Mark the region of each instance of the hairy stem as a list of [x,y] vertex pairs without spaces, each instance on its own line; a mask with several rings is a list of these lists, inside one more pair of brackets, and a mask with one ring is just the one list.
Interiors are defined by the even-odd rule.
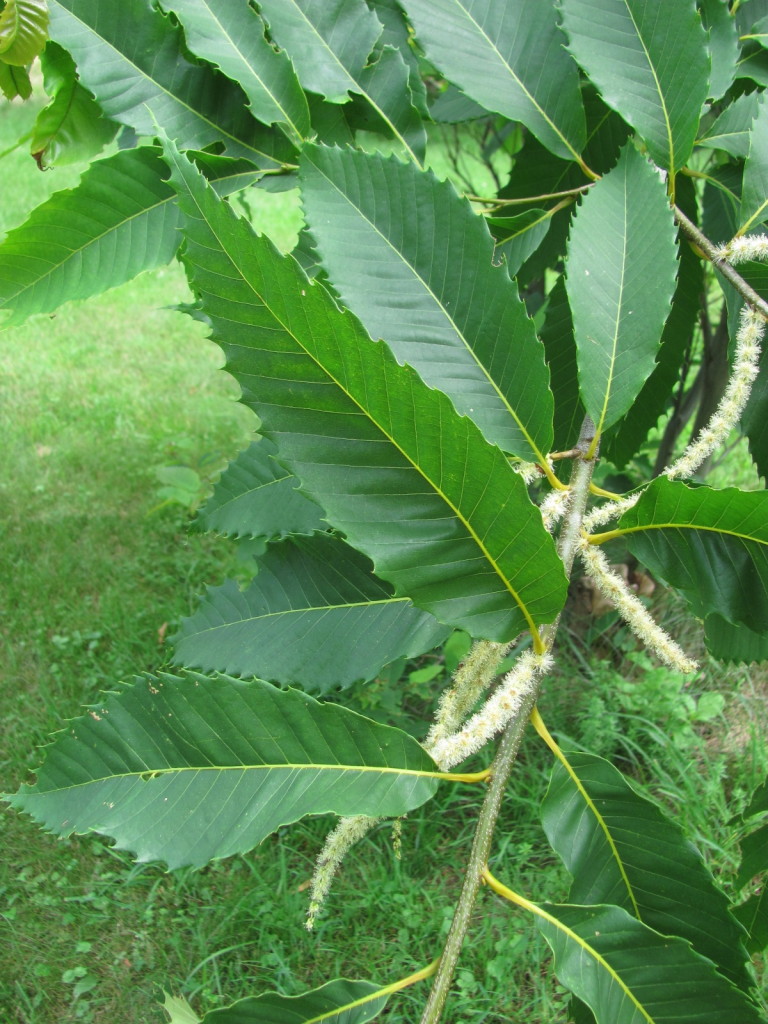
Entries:
[[679,208],[675,207],[674,213],[676,221],[685,234],[714,265],[721,274],[754,309],[759,310],[768,320],[768,304],[745,280],[728,261],[723,260],[719,250]]
[[[510,773],[518,753],[523,734],[536,701],[539,686],[530,691],[504,733],[491,768],[491,775],[486,796],[480,811],[462,888],[436,976],[420,1024],[437,1024],[441,1020],[455,970],[490,852],[494,832]],[[585,418],[577,448],[582,457],[575,462],[571,479],[572,497],[558,541],[558,552],[563,562],[566,574],[570,576],[580,534],[582,521],[589,495],[589,488],[595,459],[587,460],[583,457],[593,441],[594,426],[591,420]],[[551,650],[558,627],[559,618],[542,631],[545,648]]]

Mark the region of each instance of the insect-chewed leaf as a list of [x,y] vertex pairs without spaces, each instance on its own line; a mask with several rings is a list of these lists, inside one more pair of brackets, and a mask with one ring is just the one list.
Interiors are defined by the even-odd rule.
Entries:
[[147,678],[107,698],[71,724],[46,750],[46,757],[33,786],[24,786],[8,800],[59,836],[95,831],[115,839],[117,847],[132,851],[140,861],[165,860],[170,868],[204,863],[251,849],[279,827],[311,814],[399,816],[430,799],[436,788],[435,766],[421,746],[402,731],[376,723],[340,706],[320,703],[298,691],[285,691],[258,680],[246,683],[224,677],[213,679],[191,674],[183,678],[169,675]]
[[510,640],[521,630],[552,620],[563,605],[566,587],[562,564],[520,477],[512,469],[501,450],[487,443],[470,419],[459,416],[447,396],[427,387],[411,367],[399,365],[385,343],[373,342],[354,316],[340,309],[321,285],[309,281],[294,259],[280,256],[268,240],[258,236],[213,194],[192,164],[169,147],[172,175],[186,219],[184,256],[192,284],[226,354],[228,367],[279,448],[280,456],[324,509],[329,522],[344,533],[349,543],[373,559],[376,574],[395,585],[397,595],[405,596],[446,623],[495,640]]

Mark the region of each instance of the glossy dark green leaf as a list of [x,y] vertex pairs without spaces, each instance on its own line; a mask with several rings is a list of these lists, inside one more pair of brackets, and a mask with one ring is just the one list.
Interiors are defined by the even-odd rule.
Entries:
[[104,117],[101,109],[92,96],[79,84],[74,63],[68,53],[51,40],[41,56],[45,90],[52,101],[37,115],[29,148],[41,168],[88,160],[98,154],[115,135],[119,127],[117,123]]
[[[640,448],[667,408],[681,375],[681,369],[692,342],[700,311],[700,297],[704,288],[703,264],[695,252],[688,243],[681,245],[677,284],[670,314],[665,323],[654,369],[627,413],[615,426],[602,451],[619,468],[623,468]],[[693,184],[684,178],[678,190],[679,204],[685,213],[693,214],[696,204]]]
[[750,148],[745,162],[740,213],[740,224],[739,233],[745,233],[768,218],[768,102],[764,95],[759,98],[757,112],[750,135]]
[[743,886],[758,874],[762,874],[768,871],[768,823],[744,837],[740,843],[742,858],[735,884],[739,887]]
[[300,143],[311,131],[308,105],[288,55],[283,51],[277,51],[264,37],[264,24],[246,0],[231,0],[223,5],[212,0],[162,0],[161,6],[178,17],[183,27],[187,45],[192,52],[208,61],[241,86],[247,97],[252,115],[267,125],[278,123],[295,143]]
[[558,25],[555,5],[537,0],[508,0],[504,3],[488,3],[483,0],[402,0],[402,5],[415,29],[417,39],[428,57],[448,79],[487,109],[524,124],[551,151],[567,161],[580,158],[586,137],[585,122],[576,66],[564,48],[565,40]]
[[728,663],[748,664],[768,660],[768,635],[756,633],[741,625],[735,625],[716,613],[712,613],[705,618],[704,623],[706,647],[716,660]]
[[535,208],[515,215],[486,217],[486,220],[496,240],[496,257],[503,256],[508,275],[514,278],[522,266],[537,249],[545,237],[551,225],[552,212]]
[[751,93],[740,96],[729,105],[699,137],[696,144],[705,148],[720,149],[737,158],[746,157],[749,151],[752,126],[758,110],[759,93]]
[[364,1024],[378,1015],[386,1006],[387,994],[381,994],[381,987],[369,982],[340,979],[329,982],[317,989],[294,996],[286,996],[273,992],[240,1000],[227,1007],[223,1007],[208,1012],[198,1024]]
[[285,462],[324,508],[331,523],[374,562],[376,574],[395,585],[397,596],[406,596],[444,622],[493,639],[511,639],[520,630],[555,617],[565,598],[565,577],[551,540],[521,481],[499,449],[488,444],[471,421],[457,414],[447,397],[428,388],[411,368],[400,366],[384,343],[373,342],[352,314],[340,310],[323,287],[308,280],[292,257],[281,257],[267,239],[257,237],[213,193],[191,163],[170,151],[173,175],[187,219],[185,259],[193,287],[202,297],[202,309],[213,320],[214,338],[224,347],[228,369],[242,385],[244,400],[257,411]]
[[580,427],[585,415],[578,388],[577,354],[573,331],[573,324],[565,287],[565,280],[561,274],[549,296],[544,323],[540,333],[551,375],[551,386],[555,404],[554,427],[554,449],[561,451],[571,449],[578,440]]
[[234,537],[260,537],[270,540],[292,534],[307,535],[327,528],[318,505],[298,490],[299,480],[276,461],[277,447],[266,438],[261,438],[239,454],[228,466],[214,487],[213,493],[198,513],[197,521],[203,529],[216,531]]
[[50,0],[50,35],[74,57],[82,84],[97,96],[105,115],[134,129],[140,135],[155,136],[158,125],[189,149],[201,149],[213,143],[223,144],[230,156],[246,157],[263,169],[279,169],[294,153],[287,139],[259,124],[249,113],[241,89],[207,66],[192,62],[185,56],[181,33],[147,0],[124,0],[117,4],[106,4],[99,0]]
[[[153,147],[121,151],[90,166],[75,189],[58,192],[32,212],[26,223],[11,231],[0,246],[0,310],[11,311],[2,324],[6,327],[23,322],[30,315],[52,311],[66,301],[90,297],[135,277],[139,272],[169,263],[179,246],[179,218],[174,191],[163,178],[167,177],[167,168]],[[199,159],[222,196],[241,188],[259,177],[252,164],[203,154]]]
[[21,67],[31,64],[44,47],[47,38],[48,22],[48,7],[47,0],[6,0],[0,15],[0,61],[9,65]]
[[743,1024],[760,1024],[764,1018],[747,997],[716,972],[712,963],[695,953],[685,941],[660,934],[645,926],[619,907],[558,905],[544,904],[537,905],[537,924],[554,953],[556,974],[561,982],[591,1009],[598,1024],[679,1024],[683,1020],[700,1024],[724,1024],[725,1020]]
[[710,61],[706,36],[693,0],[607,0],[562,0],[563,23],[573,55],[599,90],[605,102],[619,113],[643,138],[654,161],[674,174],[688,161],[696,136],[700,115],[709,90]]
[[634,555],[656,575],[682,592],[696,615],[703,618],[714,612],[734,623],[743,624],[758,634],[768,631],[768,494],[764,492],[744,492],[734,488],[716,490],[706,487],[693,487],[661,477],[651,483],[634,508],[625,513],[619,524],[618,531]]
[[427,613],[415,608],[407,598],[394,598],[390,587],[374,576],[369,559],[336,538],[321,534],[310,538],[297,538],[272,545],[258,560],[258,574],[244,591],[233,580],[207,591],[194,615],[183,620],[178,634],[173,638],[176,664],[243,676],[255,675],[284,684],[297,683],[310,692],[321,693],[376,676],[384,666],[401,657],[417,657],[446,640],[450,630]]
[[739,34],[736,27],[735,19],[731,16],[727,0],[698,0],[703,24],[708,33],[711,69],[709,95],[711,99],[716,100],[723,96],[732,84],[739,55]]
[[447,393],[459,412],[472,417],[487,439],[508,452],[541,462],[552,444],[552,410],[544,352],[517,291],[503,267],[493,265],[493,241],[485,225],[451,185],[394,159],[310,145],[301,155],[302,195],[308,223],[324,265],[342,302],[357,315],[373,338],[384,338],[400,362],[414,367],[426,383]]
[[653,370],[665,320],[669,314],[677,277],[676,231],[663,184],[654,168],[633,148],[628,145],[615,168],[601,179],[587,194],[574,217],[569,244],[566,286],[572,312],[578,356],[580,390],[585,407],[600,434],[628,411]]
[[376,50],[389,46],[398,51],[408,66],[408,82],[414,105],[422,116],[429,118],[426,86],[421,74],[421,70],[416,50],[412,45],[410,28],[399,5],[397,0],[367,0],[368,5],[384,28],[376,44]]
[[761,886],[760,890],[752,895],[743,903],[733,908],[733,914],[745,928],[748,934],[746,945],[750,954],[762,953],[768,946],[768,888]]
[[435,790],[434,765],[418,743],[402,731],[378,724],[336,704],[320,704],[300,691],[282,690],[259,680],[246,683],[224,677],[213,679],[191,673],[182,678],[164,674],[139,681],[104,700],[74,721],[48,747],[34,785],[24,786],[9,800],[58,836],[96,832],[113,838],[118,848],[132,851],[140,861],[163,860],[169,867],[196,866],[250,849],[278,828],[310,814],[330,813],[398,816],[430,799]]
[[710,958],[735,985],[748,990],[752,982],[745,965],[749,957],[743,945],[744,932],[729,913],[729,901],[715,883],[699,852],[687,841],[680,826],[664,815],[657,806],[635,791],[616,768],[601,758],[582,752],[565,752],[568,768],[556,761],[542,809],[542,821],[550,843],[563,861],[573,880],[568,899],[572,904],[613,904],[623,908],[654,931],[687,939],[700,955]]

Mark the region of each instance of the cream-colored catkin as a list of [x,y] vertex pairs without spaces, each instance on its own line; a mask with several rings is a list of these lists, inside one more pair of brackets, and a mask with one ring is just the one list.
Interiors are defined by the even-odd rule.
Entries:
[[690,478],[709,456],[722,445],[738,422],[749,398],[754,381],[758,374],[762,339],[765,331],[765,318],[748,304],[742,308],[732,372],[724,394],[709,422],[694,441],[688,446],[680,458],[663,471],[669,480]]
[[481,748],[486,742],[503,729],[520,709],[524,700],[537,684],[538,678],[551,668],[554,661],[548,652],[537,653],[529,649],[519,657],[515,666],[504,678],[479,711],[471,717],[461,729],[448,736],[444,736],[432,744],[426,743],[425,748],[442,770],[447,771]]
[[551,532],[560,520],[565,516],[571,501],[572,493],[570,489],[557,489],[551,491],[541,503],[540,508],[544,525],[548,532]]
[[451,687],[443,692],[439,700],[433,724],[425,742],[427,749],[444,737],[456,731],[493,680],[497,672],[500,662],[512,645],[483,640],[475,642],[467,656],[455,672]]
[[598,527],[604,525],[623,514],[634,506],[640,498],[640,492],[628,497],[610,501],[600,506],[594,508],[587,513],[582,522],[583,529],[588,533],[592,533]]
[[310,889],[310,901],[305,924],[307,930],[312,930],[318,915],[326,899],[333,880],[347,852],[379,822],[380,818],[359,815],[341,818],[336,826],[327,836],[323,847],[317,859]]
[[746,236],[738,236],[717,249],[717,259],[725,260],[734,265],[752,260],[759,261],[768,261],[768,234]]
[[517,474],[521,476],[525,483],[529,485],[535,481],[541,479],[541,473],[538,464],[524,461],[512,462],[512,468]]
[[596,545],[590,545],[585,536],[580,543],[579,552],[587,572],[602,594],[613,606],[643,643],[662,661],[670,667],[685,673],[693,672],[698,666],[653,619],[637,596],[631,591],[620,575],[612,570],[604,553]]

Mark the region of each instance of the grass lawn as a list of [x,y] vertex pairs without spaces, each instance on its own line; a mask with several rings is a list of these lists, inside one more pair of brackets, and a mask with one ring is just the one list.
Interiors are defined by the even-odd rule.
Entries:
[[[189,530],[190,511],[179,504],[163,505],[157,469],[178,464],[190,466],[206,481],[247,441],[256,423],[220,366],[220,351],[204,339],[204,328],[169,307],[190,298],[180,268],[158,270],[86,303],[75,304],[0,335],[0,427],[3,441],[0,480],[0,711],[3,721],[1,789],[12,792],[40,762],[39,745],[101,690],[140,671],[161,669],[169,661],[168,637],[202,588],[240,570],[232,544]],[[252,853],[198,870],[168,874],[157,865],[137,865],[96,837],[57,842],[17,813],[4,811],[0,884],[0,1021],[9,1024],[152,1024],[163,1021],[162,990],[187,997],[198,1012],[271,987],[292,994],[340,975],[390,982],[432,961],[448,926],[481,791],[448,787],[404,823],[403,860],[396,859],[386,825],[374,832],[341,874],[326,913],[311,936],[302,927],[312,863],[331,821],[311,819],[272,837]],[[718,870],[732,868],[736,857],[724,823],[766,769],[763,741],[752,725],[760,692],[742,691],[731,714],[704,725],[680,698],[680,679],[657,672],[649,698],[623,697],[623,721],[609,706],[619,675],[585,660],[574,639],[572,665],[543,708],[547,719],[609,755],[633,756],[618,737],[628,730],[644,757],[637,762],[638,777],[661,780],[655,791],[677,811]],[[530,923],[484,892],[462,963],[447,1024],[517,1021],[553,1024],[567,1019],[565,994],[548,975],[546,947]],[[562,899],[568,886],[537,825],[537,806],[546,786],[547,758],[532,735],[527,740],[498,836],[494,871],[528,897]],[[2,233],[50,192],[76,183],[78,168],[41,173],[21,149],[3,159]],[[299,223],[292,196],[269,197],[263,214],[276,238],[286,244]],[[0,101],[0,153],[29,125],[34,110]],[[392,1024],[417,1020],[424,990],[417,987],[395,1000],[384,1018]],[[700,686],[732,694],[747,675],[726,682],[715,668]],[[363,707],[384,714],[387,697],[374,686],[359,694]],[[615,664],[628,638],[613,626],[605,662]],[[729,722],[741,722],[742,738],[730,751],[717,734]],[[409,685],[424,699],[424,685],[414,676]],[[676,730],[670,742],[662,729],[671,722]]]

